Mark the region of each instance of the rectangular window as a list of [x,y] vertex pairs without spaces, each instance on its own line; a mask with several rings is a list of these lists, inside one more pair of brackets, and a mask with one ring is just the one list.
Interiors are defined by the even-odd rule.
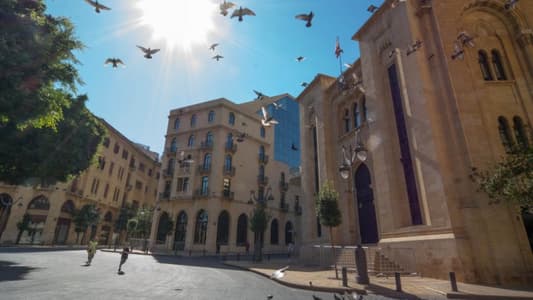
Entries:
[[136,189],[137,189],[141,190],[143,186],[142,182],[138,181],[136,181],[135,185]]
[[96,183],[97,179],[95,177],[92,182],[91,189],[91,193],[94,194],[95,192]]
[[122,152],[122,158],[126,160],[128,159],[128,155],[129,155],[128,151],[124,149]]
[[144,172],[145,170],[145,165],[142,163],[140,163],[139,166],[139,171]]
[[103,196],[106,200],[107,198],[107,197],[109,189],[109,185],[107,182],[104,190],[104,194]]
[[99,193],[98,192],[100,180],[98,180],[96,181],[96,185],[94,193],[95,194]]
[[112,174],[114,167],[114,162],[112,162],[110,163],[109,172],[109,176],[112,176]]
[[151,177],[153,172],[154,171],[150,168],[148,171],[148,176]]
[[230,196],[231,188],[231,182],[229,178],[224,178],[223,183],[223,194],[225,197],[229,197]]

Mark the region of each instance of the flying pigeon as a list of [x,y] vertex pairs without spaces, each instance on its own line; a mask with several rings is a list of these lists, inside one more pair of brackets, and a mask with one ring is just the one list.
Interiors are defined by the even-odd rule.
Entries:
[[243,132],[244,133],[238,133],[237,138],[236,136],[236,141],[240,143],[244,141],[244,140],[247,135],[247,134]]
[[221,3],[219,7],[220,9],[220,14],[224,16],[227,16],[228,12],[228,8],[229,9],[235,6],[235,4],[231,2],[228,2],[224,0],[223,3]]
[[344,63],[344,67],[348,68],[352,68],[352,64],[346,63]]
[[298,56],[296,59],[297,62],[301,62],[301,61],[305,60],[305,57],[301,56]]
[[360,92],[364,94],[365,92],[365,90],[363,86],[363,82],[362,79],[359,78],[356,73],[352,73],[353,83],[352,82],[352,87],[359,90]]
[[258,91],[254,90],[253,91],[257,96],[256,100],[261,100],[265,97],[267,97],[266,95]]
[[288,266],[285,267],[280,269],[275,271],[275,272],[272,273],[271,278],[279,279],[283,277],[284,277],[285,273],[284,272],[290,267]]
[[216,59],[218,61],[224,57],[218,54],[214,56],[213,55],[212,59]]
[[255,16],[255,13],[251,10],[247,8],[244,8],[240,7],[239,9],[235,9],[232,14],[230,18],[238,17],[238,21],[241,22],[243,21],[243,16],[247,15],[251,16]]
[[298,151],[298,147],[293,143],[292,142],[291,149],[291,150]]
[[117,58],[109,58],[105,61],[104,65],[106,66],[111,63],[113,68],[117,68],[119,64],[120,66],[121,64],[124,68],[125,66],[125,65],[123,61],[121,59]]
[[363,296],[359,294],[355,293],[357,292],[352,292],[351,297],[352,295],[352,299],[357,300],[363,300]]
[[145,48],[141,46],[137,45],[138,48],[144,53],[145,53],[144,57],[148,59],[150,59],[152,58],[152,54],[154,54],[160,51],[160,49],[157,49]]
[[457,39],[459,41],[460,41],[463,47],[466,46],[467,46],[474,49],[475,45],[473,41],[474,38],[469,35],[466,31],[462,31],[458,34]]
[[186,159],[185,156],[185,152],[183,151],[181,151],[180,156],[180,160],[179,158],[178,163],[183,164],[190,164],[194,163],[194,160],[192,160],[192,156],[189,154]]
[[397,7],[400,3],[408,1],[406,0],[394,0],[391,5],[392,9],[393,8]]
[[391,50],[391,51],[388,56],[390,58],[392,58],[395,54],[396,56],[397,50],[398,49],[395,49]]
[[308,83],[306,82],[302,82],[301,85],[303,87],[307,87],[308,85]]
[[209,48],[210,50],[214,51],[215,49],[219,44],[217,43],[212,44]]
[[307,22],[305,26],[307,27],[311,27],[312,25],[312,23],[311,23],[314,16],[313,12],[312,11],[308,14],[300,14],[295,16],[296,19],[302,20]]
[[519,0],[507,0],[504,5],[504,8],[509,11],[510,10],[514,9]]
[[282,104],[278,104],[277,102],[273,102],[272,104],[276,110],[280,109],[284,109],[283,108]]
[[368,12],[373,13],[379,8],[374,5],[370,5],[367,9]]
[[101,10],[110,10],[112,9],[108,7],[98,3],[98,0],[93,1],[91,0],[85,0],[86,2],[95,8],[96,13],[100,13]]
[[422,41],[421,41],[417,39],[412,45],[409,45],[407,49],[406,54],[408,56],[413,53],[420,49],[422,46]]
[[452,60],[458,59],[463,60],[464,58],[464,50],[460,42],[459,41],[455,41],[454,44],[454,50],[451,56]]
[[[261,109],[262,113],[262,117],[261,122],[263,126],[267,127],[278,124],[278,121],[274,120],[273,117],[269,116],[264,106],[262,106]],[[280,269],[284,271],[287,269]],[[280,270],[276,271],[277,272]]]

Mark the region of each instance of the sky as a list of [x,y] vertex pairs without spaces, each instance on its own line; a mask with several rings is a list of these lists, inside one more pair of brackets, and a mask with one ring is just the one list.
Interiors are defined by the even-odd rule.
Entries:
[[[75,26],[75,35],[86,47],[75,54],[80,62],[78,69],[84,84],[79,87],[78,93],[88,95],[87,107],[96,115],[104,119],[132,141],[147,145],[154,151],[162,153],[169,112],[173,109],[219,98],[225,98],[238,104],[255,99],[254,89],[270,96],[288,93],[296,98],[303,89],[301,82],[311,82],[317,73],[339,76],[341,64],[334,54],[336,37],[344,51],[341,57],[343,63],[353,63],[359,56],[358,44],[351,37],[372,16],[366,9],[371,5],[380,6],[384,0],[254,0],[231,1],[255,12],[256,16],[244,16],[243,22],[231,17],[233,8],[226,17],[221,15],[218,6],[223,0],[101,0],[100,3],[112,9],[98,14],[85,0],[45,0],[49,15],[68,17]],[[115,57],[122,59],[127,67],[115,69],[104,65],[106,59]],[[136,45],[162,49],[147,60]],[[314,12],[312,27],[306,27],[304,21],[298,20],[295,15]],[[211,58],[217,53],[224,57],[218,61]],[[214,52],[208,48],[213,43],[219,43]],[[295,61],[298,56],[306,57],[302,62]]]

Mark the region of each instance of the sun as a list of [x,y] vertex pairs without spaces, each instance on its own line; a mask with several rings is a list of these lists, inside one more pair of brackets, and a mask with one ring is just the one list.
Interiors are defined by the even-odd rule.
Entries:
[[190,51],[193,46],[198,45],[206,45],[208,35],[216,29],[214,21],[217,11],[217,4],[209,0],[142,0],[137,2],[137,7],[142,11],[141,24],[147,25],[152,28],[154,39],[163,39],[170,48],[180,47],[186,51]]

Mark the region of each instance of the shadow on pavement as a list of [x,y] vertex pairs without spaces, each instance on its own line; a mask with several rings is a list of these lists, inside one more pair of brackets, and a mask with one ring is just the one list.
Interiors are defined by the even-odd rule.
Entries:
[[395,290],[391,289],[381,286],[370,283],[370,284],[366,286],[366,290],[374,294],[385,296],[390,298],[399,299],[418,300],[422,300],[418,296],[411,294],[403,292],[399,292]]
[[151,255],[158,263],[169,264],[182,265],[187,266],[208,267],[213,268],[228,269],[239,270],[239,268],[234,267],[223,264],[223,261],[218,257],[209,256],[203,257],[186,257],[178,256],[156,255]]
[[0,253],[15,253],[36,252],[41,252],[62,251],[73,251],[82,250],[86,249],[87,246],[83,246],[69,247],[70,246],[62,247],[39,247],[25,246],[11,247],[1,246],[0,249]]
[[37,268],[30,267],[24,266],[20,266],[15,263],[8,261],[0,261],[0,282],[9,281],[24,280],[26,275]]

